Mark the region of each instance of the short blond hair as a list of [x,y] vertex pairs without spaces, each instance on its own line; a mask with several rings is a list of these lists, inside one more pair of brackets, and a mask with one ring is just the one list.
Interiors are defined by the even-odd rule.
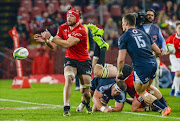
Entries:
[[179,20],[176,24],[176,28],[179,24],[180,26],[180,22]]

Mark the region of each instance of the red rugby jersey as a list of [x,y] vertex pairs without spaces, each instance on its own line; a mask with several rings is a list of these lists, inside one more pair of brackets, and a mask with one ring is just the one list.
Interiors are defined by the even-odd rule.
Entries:
[[133,99],[136,93],[133,82],[133,72],[135,71],[132,71],[130,75],[124,80],[127,86],[127,91],[129,95],[130,95]]
[[169,43],[174,45],[176,52],[175,51],[176,58],[180,58],[180,37],[177,36],[177,34],[172,34],[174,35],[169,36],[167,40],[166,39],[166,44],[168,44]]
[[61,25],[58,30],[57,35],[63,39],[66,40],[70,37],[72,36],[77,38],[80,39],[80,42],[73,46],[67,49],[66,50],[66,57],[70,58],[71,59],[75,59],[79,61],[82,61],[91,60],[91,59],[88,53],[87,44],[87,38],[88,36],[86,31],[83,25],[81,24],[80,24],[72,30],[71,31],[67,23],[65,23]]

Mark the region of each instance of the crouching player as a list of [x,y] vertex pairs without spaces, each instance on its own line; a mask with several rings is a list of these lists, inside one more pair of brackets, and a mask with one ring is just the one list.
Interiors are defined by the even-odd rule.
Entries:
[[[91,94],[93,97],[93,99],[92,99],[94,103],[92,111],[93,109],[94,113],[95,111],[110,112],[117,112],[122,111],[123,107],[124,107],[124,103],[126,99],[126,94],[125,92],[126,88],[126,84],[121,80],[117,82],[116,82],[115,78],[107,78],[101,79],[103,78],[97,78],[95,77],[91,82],[90,90]],[[79,112],[83,111],[83,110],[85,106],[82,101],[78,107],[76,111]],[[107,106],[108,103],[110,99],[115,99],[115,107],[113,107]]]

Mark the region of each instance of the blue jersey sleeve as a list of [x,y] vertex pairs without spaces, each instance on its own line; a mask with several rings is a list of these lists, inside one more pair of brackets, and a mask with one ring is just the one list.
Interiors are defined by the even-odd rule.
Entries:
[[125,34],[121,36],[118,41],[118,46],[119,50],[126,49],[127,49],[127,38],[126,34]]
[[119,96],[117,96],[113,98],[117,101],[116,102],[123,104],[124,104],[124,103],[126,99],[126,92],[121,93]]
[[160,29],[159,28],[159,33],[158,34],[160,47],[164,50],[166,50],[166,46],[165,48],[166,44],[165,39],[164,38]]

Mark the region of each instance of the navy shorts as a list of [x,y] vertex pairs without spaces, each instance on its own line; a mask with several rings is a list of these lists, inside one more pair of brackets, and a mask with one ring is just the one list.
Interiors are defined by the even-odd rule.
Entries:
[[145,65],[146,66],[138,66],[134,67],[134,71],[133,75],[134,81],[138,83],[145,84],[150,81],[148,80],[150,79],[154,79],[156,77],[156,73],[155,75],[157,68],[157,64],[155,61],[154,63],[150,63]]

